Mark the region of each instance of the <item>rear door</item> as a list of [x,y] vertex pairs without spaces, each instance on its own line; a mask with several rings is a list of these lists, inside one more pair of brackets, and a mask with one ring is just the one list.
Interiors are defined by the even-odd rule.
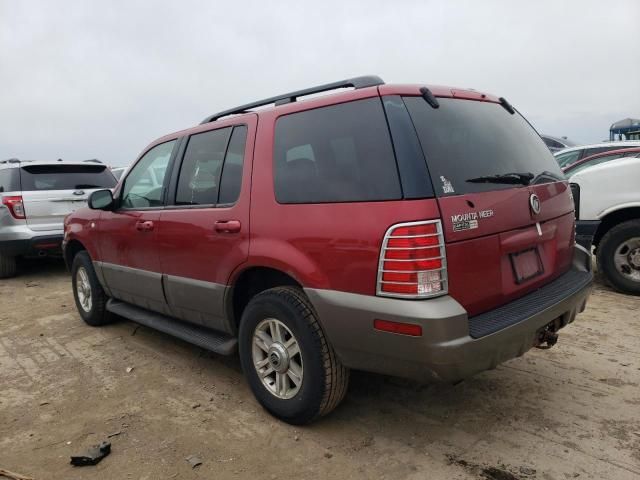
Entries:
[[544,143],[527,122],[517,113],[511,114],[498,103],[454,98],[441,98],[439,109],[434,109],[421,97],[403,97],[415,126],[427,161],[442,216],[448,264],[449,292],[473,315],[489,310],[531,291],[568,270],[573,253],[573,205],[566,181],[557,163]]
[[165,196],[172,156],[177,140],[172,140],[153,147],[146,152],[129,172],[120,187],[117,196],[118,207],[113,211],[102,211],[97,227],[98,231],[96,236],[99,252],[100,264],[106,284],[114,297],[150,310],[167,313],[168,311],[163,289],[157,240],[159,217],[165,203]]
[[220,330],[229,330],[224,312],[224,295],[228,281],[233,271],[247,259],[249,248],[249,218],[251,169],[257,115],[243,117],[242,123],[232,124],[192,135],[185,140],[186,146],[179,166],[177,161],[170,189],[169,204],[161,214],[157,240],[167,300],[173,315],[184,320]]
[[86,205],[89,194],[97,189],[106,188],[113,188],[116,184],[116,179],[105,165],[91,164],[70,164],[61,162],[57,164],[43,164],[25,165],[20,168],[20,181],[27,225],[34,231],[43,231],[62,230],[64,217],[77,209]]

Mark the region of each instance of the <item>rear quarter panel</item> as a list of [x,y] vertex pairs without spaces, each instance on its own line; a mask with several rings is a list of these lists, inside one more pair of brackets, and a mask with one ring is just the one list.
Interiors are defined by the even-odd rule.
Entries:
[[371,295],[375,295],[379,254],[383,236],[390,225],[401,222],[440,218],[435,199],[404,201],[365,202],[311,204],[278,204],[275,197],[273,175],[274,129],[277,116],[305,109],[310,105],[321,106],[338,103],[345,98],[352,100],[377,96],[376,88],[349,92],[349,97],[338,94],[283,106],[274,111],[266,111],[260,114],[258,134],[256,140],[252,186],[251,230],[250,254],[245,266],[266,266],[276,268],[290,275],[305,287],[336,290]]

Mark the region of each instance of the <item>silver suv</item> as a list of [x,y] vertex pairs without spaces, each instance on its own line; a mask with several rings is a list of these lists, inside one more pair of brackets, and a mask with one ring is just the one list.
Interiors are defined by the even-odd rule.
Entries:
[[40,161],[22,161],[14,159],[0,161],[0,278],[12,277],[16,272],[16,256],[42,256],[60,253],[60,247],[63,236],[63,224],[65,216],[86,204],[89,194],[95,190],[114,187],[117,181],[105,164],[93,162]]

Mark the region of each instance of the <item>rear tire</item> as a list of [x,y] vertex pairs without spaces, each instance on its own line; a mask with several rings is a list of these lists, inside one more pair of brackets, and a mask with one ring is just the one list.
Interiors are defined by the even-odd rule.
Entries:
[[597,249],[597,261],[599,269],[607,281],[617,290],[623,293],[635,295],[640,295],[640,220],[631,220],[612,227],[601,239]]
[[265,291],[255,296],[243,312],[239,334],[239,346],[241,363],[249,384],[259,403],[274,416],[288,423],[297,425],[309,423],[333,410],[344,397],[348,386],[349,370],[341,364],[324,334],[311,304],[299,287],[277,287]]
[[71,272],[72,274],[72,285],[75,303],[79,313],[82,318],[88,325],[95,326],[101,326],[110,323],[114,321],[113,315],[106,310],[106,303],[109,297],[105,293],[97,278],[91,259],[86,251],[80,251],[73,259]]
[[0,278],[9,278],[15,276],[17,272],[16,259],[15,257],[0,255]]

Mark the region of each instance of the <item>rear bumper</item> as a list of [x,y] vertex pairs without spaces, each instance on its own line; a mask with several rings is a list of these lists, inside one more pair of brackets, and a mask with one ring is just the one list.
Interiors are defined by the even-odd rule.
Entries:
[[63,234],[55,234],[53,235],[40,235],[26,239],[4,240],[0,240],[0,254],[7,256],[26,256],[37,255],[42,252],[49,253],[60,253]]
[[587,220],[577,220],[576,223],[576,242],[582,246],[590,252],[594,237],[597,230],[601,222],[598,220],[593,221]]
[[[425,381],[455,382],[496,366],[505,361],[523,354],[536,345],[539,331],[552,322],[561,327],[571,323],[577,314],[583,311],[592,288],[591,257],[583,248],[576,247],[572,269],[560,278],[561,292],[557,291],[559,285],[556,280],[530,294],[484,315],[494,314],[499,323],[479,333],[472,326],[482,320],[481,316],[469,319],[465,310],[456,300],[449,296],[417,301],[384,298],[324,290],[305,289],[317,312],[326,334],[344,365],[351,368]],[[374,318],[422,325],[422,337],[412,337],[373,330]]]

